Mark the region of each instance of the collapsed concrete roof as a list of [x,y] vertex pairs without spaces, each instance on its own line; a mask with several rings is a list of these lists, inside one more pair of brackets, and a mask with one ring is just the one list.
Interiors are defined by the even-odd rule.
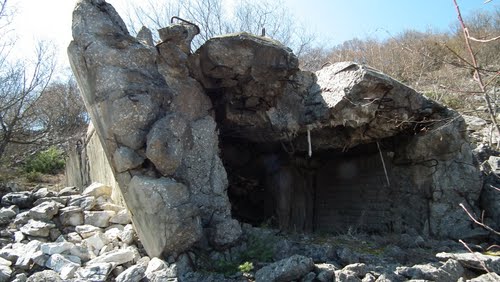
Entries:
[[[231,211],[237,214],[237,196],[230,201],[227,193],[248,196],[256,186],[268,191],[255,202],[272,199],[270,215],[275,215],[281,228],[302,231],[339,228],[353,221],[362,221],[374,231],[404,232],[411,229],[437,236],[456,238],[478,234],[464,213],[457,208],[461,202],[474,204],[478,199],[481,186],[480,174],[467,141],[463,119],[455,112],[423,96],[412,89],[372,68],[351,62],[332,64],[315,73],[300,71],[296,57],[290,49],[271,39],[240,33],[211,38],[192,55],[189,46],[197,30],[191,25],[174,25],[160,30],[161,43],[154,46],[146,29],[134,39],[113,7],[102,0],[83,0],[78,3],[73,15],[73,40],[68,49],[71,64],[93,123],[140,238],[150,257],[185,251],[206,235],[212,247],[223,248],[238,240],[241,230],[238,221],[232,218]],[[240,187],[235,179],[243,178],[255,184]],[[359,154],[341,155],[347,150],[361,147]]]

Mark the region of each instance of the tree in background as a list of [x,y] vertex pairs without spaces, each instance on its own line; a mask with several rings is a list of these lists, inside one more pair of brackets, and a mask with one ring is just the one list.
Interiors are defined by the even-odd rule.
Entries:
[[18,59],[14,57],[16,49],[15,32],[10,26],[11,20],[14,14],[8,5],[8,0],[0,0],[0,33],[2,37],[2,42],[0,48],[0,159],[4,160],[8,156],[23,154],[31,150],[26,150],[26,146],[31,146],[36,151],[46,146],[61,143],[74,133],[76,128],[80,128],[87,122],[85,111],[74,81],[52,83],[52,78],[56,68],[55,57],[55,47],[40,41],[35,47],[34,56]]
[[207,40],[215,36],[235,32],[247,32],[261,36],[264,29],[266,35],[292,48],[298,56],[305,54],[312,46],[316,36],[294,20],[294,16],[290,13],[283,1],[255,0],[236,0],[234,6],[223,6],[223,0],[188,0],[184,1],[162,0],[148,0],[139,4],[132,4],[128,9],[127,23],[131,31],[135,33],[143,26],[153,29],[160,29],[171,24],[170,20],[174,16],[178,16],[194,23],[200,27],[200,35],[195,38],[193,44],[196,49]]

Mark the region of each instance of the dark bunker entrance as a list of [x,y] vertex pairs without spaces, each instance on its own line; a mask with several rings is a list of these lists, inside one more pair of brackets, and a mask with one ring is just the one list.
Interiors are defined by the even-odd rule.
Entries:
[[[293,152],[293,145],[280,142],[255,143],[241,138],[221,137],[221,154],[229,179],[228,195],[231,202],[233,217],[243,222],[258,226],[268,226],[294,232],[315,232],[344,233],[350,228],[376,233],[393,232],[394,198],[390,185],[393,170],[390,150],[380,151],[380,144],[374,143],[359,145],[348,150],[331,149],[313,152],[311,157],[305,152]],[[393,142],[384,142],[385,147]]]

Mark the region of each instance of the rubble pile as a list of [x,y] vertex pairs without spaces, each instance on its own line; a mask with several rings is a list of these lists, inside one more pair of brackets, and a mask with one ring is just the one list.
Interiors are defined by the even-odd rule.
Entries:
[[137,281],[146,277],[150,281],[163,281],[177,276],[175,263],[171,265],[160,259],[147,257],[131,223],[130,216],[125,208],[110,202],[111,187],[98,183],[94,183],[82,191],[75,187],[67,187],[58,192],[43,188],[33,191],[12,192],[4,195],[1,200],[0,221],[2,228],[0,235],[0,281],[52,281],[73,280],[78,281]]

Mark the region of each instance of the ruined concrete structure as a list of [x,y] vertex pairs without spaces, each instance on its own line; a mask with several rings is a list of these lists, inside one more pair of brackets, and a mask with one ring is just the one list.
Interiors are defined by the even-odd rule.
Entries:
[[73,39],[68,50],[71,63],[93,123],[140,238],[150,256],[182,252],[205,237],[214,248],[223,248],[235,243],[241,234],[239,221],[255,224],[271,223],[283,229],[301,232],[319,231],[344,232],[351,228],[374,232],[406,232],[411,230],[439,237],[464,238],[478,233],[458,206],[461,202],[475,210],[481,187],[480,174],[472,155],[461,116],[374,69],[351,62],[332,64],[315,73],[300,71],[297,58],[290,49],[271,39],[243,33],[226,35],[210,39],[194,53],[190,53],[190,42],[197,32],[193,25],[175,25],[159,30],[161,42],[154,46],[150,31],[143,29],[135,39],[128,32],[122,20],[112,7],[103,0],[81,0],[73,13]]

